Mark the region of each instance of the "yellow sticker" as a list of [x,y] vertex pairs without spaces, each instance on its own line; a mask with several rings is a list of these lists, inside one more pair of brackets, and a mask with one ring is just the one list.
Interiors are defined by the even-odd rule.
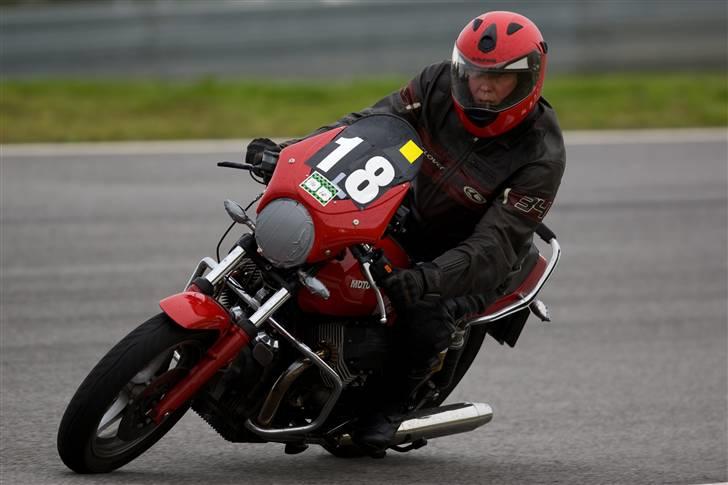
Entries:
[[410,164],[414,163],[423,153],[423,151],[414,141],[410,140],[404,145],[399,149],[400,153],[407,159]]

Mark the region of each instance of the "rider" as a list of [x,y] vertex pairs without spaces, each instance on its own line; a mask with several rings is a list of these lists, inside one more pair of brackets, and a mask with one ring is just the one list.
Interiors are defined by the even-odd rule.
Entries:
[[[388,387],[387,398],[370,415],[360,421],[351,435],[355,442],[375,451],[385,449],[402,421],[402,407],[416,387],[431,375],[439,360],[439,353],[448,347],[454,321],[466,315],[481,312],[498,297],[501,286],[531,244],[532,234],[552,205],[565,167],[565,153],[562,135],[553,109],[541,95],[547,60],[547,46],[535,24],[521,14],[497,11],[485,13],[468,22],[457,38],[451,60],[428,66],[403,88],[360,112],[351,114],[315,133],[348,124],[371,113],[393,113],[406,119],[416,128],[424,145],[425,156],[410,198],[406,237],[400,242],[418,264],[413,268],[396,271],[381,284],[401,317],[398,326],[406,334],[405,361],[401,374]],[[270,140],[258,139],[250,144],[246,158],[251,164],[259,163],[263,149],[279,149]]]

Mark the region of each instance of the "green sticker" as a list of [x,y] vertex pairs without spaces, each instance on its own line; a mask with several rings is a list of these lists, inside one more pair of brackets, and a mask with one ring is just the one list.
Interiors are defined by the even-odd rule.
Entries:
[[335,196],[338,192],[338,188],[331,182],[318,172],[314,172],[309,176],[299,186],[315,198],[321,205],[326,206]]

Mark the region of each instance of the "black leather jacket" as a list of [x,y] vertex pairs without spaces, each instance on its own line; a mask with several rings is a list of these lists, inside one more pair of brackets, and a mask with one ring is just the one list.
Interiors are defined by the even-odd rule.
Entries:
[[427,67],[406,86],[361,112],[351,114],[317,132],[351,122],[372,112],[386,112],[396,114],[408,120],[417,130],[424,144],[425,154],[421,171],[414,183],[410,201],[411,216],[407,224],[408,231],[401,242],[416,261],[433,261],[440,270],[440,293],[445,298],[464,297],[471,301],[470,311],[480,310],[496,296],[496,289],[501,285],[531,241],[534,229],[541,222],[553,203],[565,168],[565,152],[562,135],[554,111],[542,97],[531,114],[515,128],[497,137],[478,139],[464,129],[455,112],[451,96],[450,63],[444,62]]

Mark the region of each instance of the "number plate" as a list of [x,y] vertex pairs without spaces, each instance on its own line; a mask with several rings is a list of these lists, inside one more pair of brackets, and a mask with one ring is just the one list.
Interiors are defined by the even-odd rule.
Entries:
[[419,138],[415,130],[404,120],[394,115],[379,114],[368,116],[358,120],[343,130],[337,137],[311,157],[306,163],[314,170],[301,184],[302,188],[324,206],[337,197],[343,199],[350,198],[361,210],[373,203],[391,188],[404,182],[413,180],[419,169],[423,152]]

